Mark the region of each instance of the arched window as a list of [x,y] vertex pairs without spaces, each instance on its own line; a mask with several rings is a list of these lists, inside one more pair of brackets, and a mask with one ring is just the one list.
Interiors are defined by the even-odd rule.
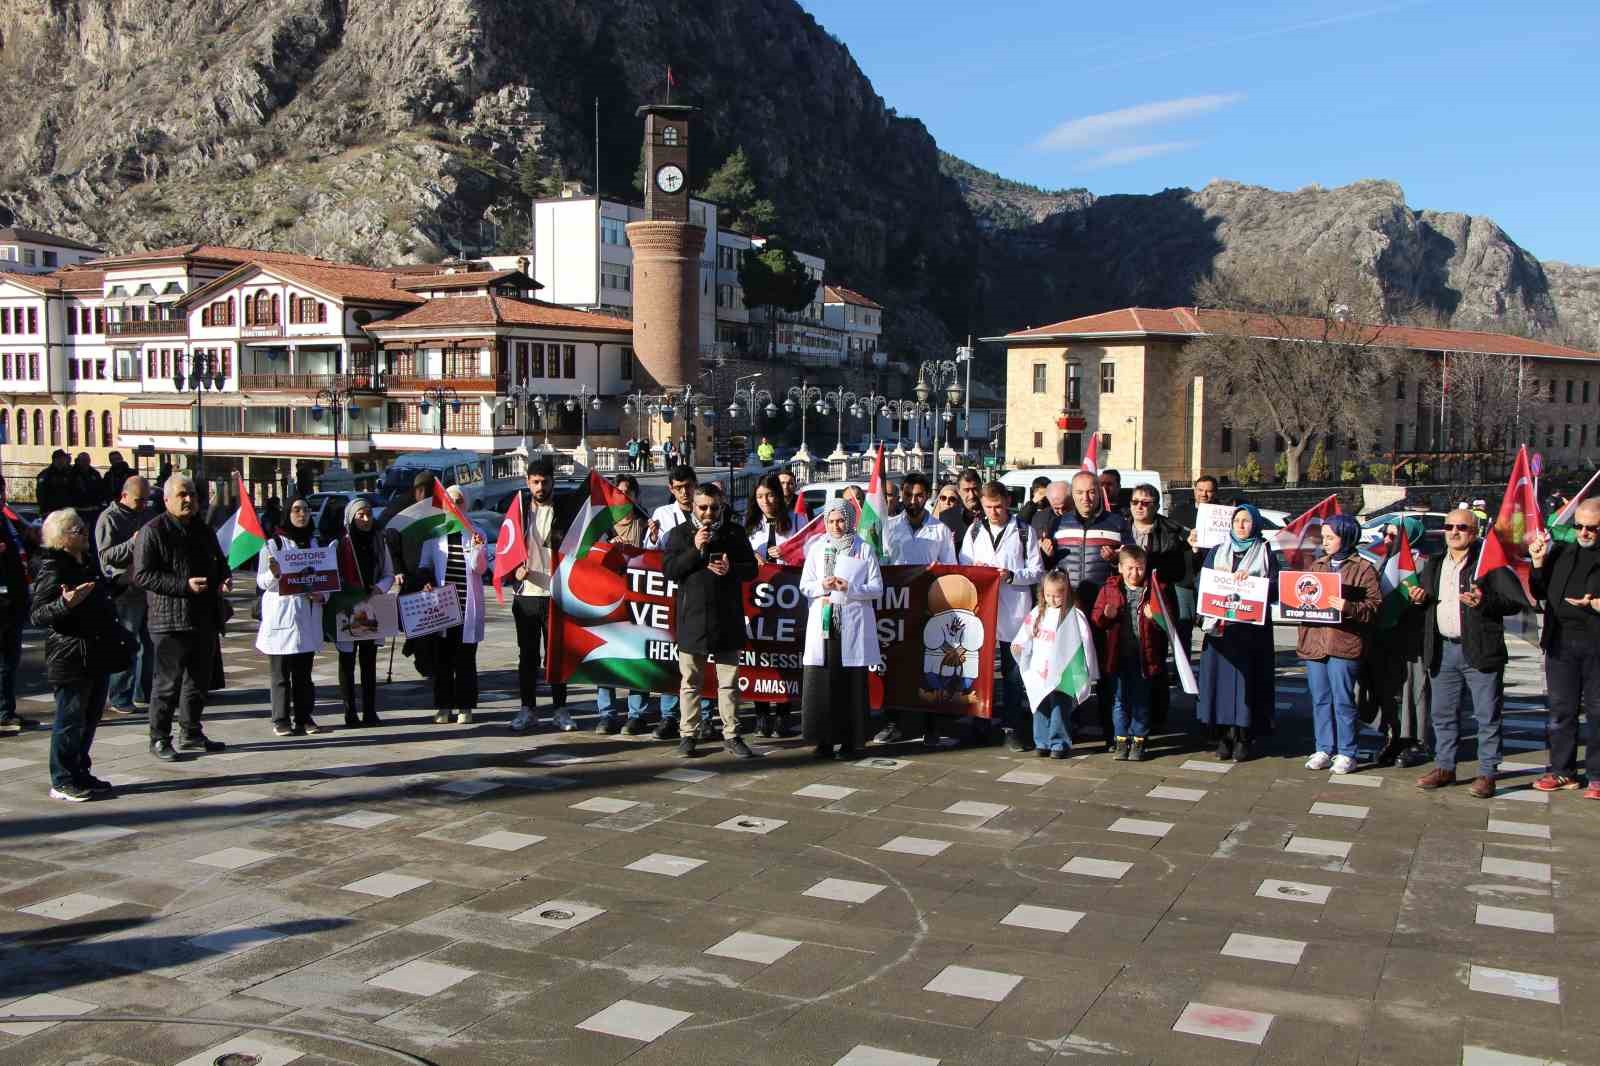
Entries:
[[57,409],[50,412],[50,447],[59,447],[61,443],[61,412]]
[[33,438],[35,445],[41,445],[44,443],[42,411],[36,408],[32,414],[33,434]]
[[114,443],[112,415],[110,411],[103,411],[101,414],[101,439],[103,447],[111,447]]
[[97,425],[94,412],[87,410],[84,414],[84,446],[91,448],[96,447],[96,433]]
[[280,320],[280,304],[278,294],[271,295],[270,312],[270,317],[269,324],[277,324]]
[[29,443],[29,424],[27,411],[19,408],[16,412],[16,444],[25,445]]
[[74,410],[68,412],[67,425],[67,445],[70,449],[79,445],[79,421],[78,412]]

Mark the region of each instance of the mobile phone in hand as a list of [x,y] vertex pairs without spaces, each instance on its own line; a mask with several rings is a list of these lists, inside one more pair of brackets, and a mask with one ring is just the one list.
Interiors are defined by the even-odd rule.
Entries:
[[710,562],[725,562],[727,557],[725,552],[714,552],[709,555],[708,558]]

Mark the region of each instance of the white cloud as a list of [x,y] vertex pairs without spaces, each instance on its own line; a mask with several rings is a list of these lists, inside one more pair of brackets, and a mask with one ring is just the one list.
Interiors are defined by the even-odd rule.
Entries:
[[1246,99],[1242,92],[1193,96],[1154,102],[1069,120],[1052,129],[1036,142],[1035,148],[1050,151],[1076,150],[1099,147],[1114,142],[1132,132],[1148,127],[1217,111]]
[[1079,165],[1081,169],[1099,169],[1133,163],[1186,150],[1197,145],[1198,141],[1186,140],[1143,144],[1111,149],[1084,161]]

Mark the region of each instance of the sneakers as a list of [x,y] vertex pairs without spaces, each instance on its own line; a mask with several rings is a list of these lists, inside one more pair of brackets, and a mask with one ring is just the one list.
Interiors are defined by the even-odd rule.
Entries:
[[759,756],[750,748],[742,737],[736,735],[724,741],[724,750],[740,759],[751,759]]
[[534,723],[534,713],[531,708],[524,706],[514,715],[509,725],[510,730],[517,733],[524,733],[529,731]]
[[86,788],[76,785],[52,786],[48,794],[50,799],[76,803],[88,801],[91,797],[90,791]]
[[13,714],[0,717],[0,734],[15,734],[23,732],[30,725],[23,719]]
[[1547,773],[1535,782],[1532,787],[1542,792],[1551,792],[1561,790],[1577,790],[1583,786],[1576,778],[1561,774]]
[[578,729],[570,713],[565,707],[554,709],[552,717],[557,729],[563,732],[573,732]]
[[226,750],[226,744],[212,739],[201,733],[193,736],[181,738],[177,746],[181,750],[203,751],[209,753],[214,753]]
[[462,725],[469,725],[474,723],[474,716],[472,710],[463,709],[457,711],[455,715],[455,724]]
[[1250,742],[1245,739],[1239,739],[1233,746],[1233,761],[1237,763],[1242,763],[1248,761],[1251,757],[1251,753]]
[[1404,768],[1414,768],[1424,765],[1432,760],[1432,754],[1426,747],[1419,744],[1415,744],[1402,751],[1398,759],[1398,765]]
[[362,727],[377,727],[381,725],[381,721],[375,712],[364,712],[360,723]]
[[1233,745],[1231,739],[1225,736],[1219,738],[1216,750],[1216,759],[1219,761],[1228,761],[1232,759],[1233,753]]
[[109,781],[95,777],[91,775],[80,783],[92,794],[97,795],[114,791],[115,786]]
[[621,731],[624,736],[638,736],[645,735],[651,732],[651,726],[642,718],[629,718]]
[[308,718],[300,727],[306,735],[318,735],[330,732],[330,730],[320,726],[313,720]]
[[1305,762],[1304,767],[1309,770],[1316,771],[1320,771],[1328,769],[1333,764],[1333,759],[1325,752],[1317,751]]
[[1049,756],[1053,759],[1061,760],[1065,760],[1069,758],[1071,753],[1069,749],[1054,749],[1049,752]]
[[1416,781],[1416,787],[1421,790],[1429,791],[1456,784],[1457,780],[1454,768],[1449,769],[1435,768]]
[[703,742],[711,742],[723,739],[720,723],[714,723],[708,719],[703,718],[696,732],[696,739]]
[[884,727],[873,739],[874,743],[884,744],[895,743],[904,739],[904,735],[897,725],[891,724]]
[[676,751],[676,756],[680,758],[694,758],[696,755],[696,739],[692,736],[685,736],[679,740]]
[[622,723],[613,717],[601,717],[593,728],[593,733],[604,735],[615,735],[621,733]]
[[653,736],[659,740],[671,740],[679,738],[679,726],[676,717],[662,720],[654,729]]
[[175,762],[179,760],[179,756],[175,750],[170,739],[164,738],[150,744],[150,754],[162,761]]
[[295,735],[295,731],[289,724],[274,724],[273,731],[276,736],[285,737]]
[[108,705],[104,712],[106,716],[115,717],[121,717],[134,716],[139,713],[134,706],[116,706]]
[[1591,783],[1588,788],[1584,791],[1582,799],[1600,800],[1600,783]]
[[1131,745],[1127,737],[1116,737],[1114,743],[1114,753],[1113,757],[1115,761],[1130,761]]
[[1009,750],[1014,752],[1021,753],[1030,750],[1030,746],[1026,744],[1020,735],[1014,730],[1006,730],[1006,745]]
[[1127,760],[1133,762],[1144,762],[1145,754],[1146,739],[1142,737],[1136,737],[1132,739],[1127,756]]
[[1332,766],[1332,773],[1336,775],[1344,775],[1353,772],[1356,768],[1356,762],[1353,758],[1343,755],[1339,755],[1333,759]]
[[433,717],[434,724],[451,724],[453,720],[452,713],[446,709],[437,709]]
[[1042,747],[1035,747],[1035,756],[1047,758],[1051,754],[1049,749]]
[[344,717],[344,724],[347,729],[353,729],[362,727],[362,721],[354,710],[346,710]]
[[1476,798],[1485,799],[1492,798],[1496,793],[1496,778],[1492,775],[1484,775],[1476,778],[1469,788],[1469,792]]

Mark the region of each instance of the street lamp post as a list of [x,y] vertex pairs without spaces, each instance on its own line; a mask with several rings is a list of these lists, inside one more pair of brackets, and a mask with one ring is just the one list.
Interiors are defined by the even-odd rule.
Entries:
[[341,414],[352,420],[361,417],[361,411],[355,400],[356,389],[351,385],[336,385],[318,390],[311,411],[313,420],[321,421],[325,409],[331,412],[333,435],[333,456],[332,467],[336,469],[339,465],[339,429]]
[[575,411],[580,414],[580,439],[573,455],[574,462],[584,468],[592,467],[593,457],[587,443],[587,418],[590,411],[598,412],[601,408],[601,400],[597,394],[592,393],[587,383],[581,383],[579,393],[566,399],[564,403],[566,410],[570,413]]
[[795,461],[809,464],[811,460],[806,444],[806,410],[813,405],[818,414],[825,414],[827,409],[822,402],[823,393],[819,386],[808,385],[802,380],[800,385],[790,387],[783,406],[788,413],[793,414],[798,410],[801,416],[801,440],[799,449],[794,457]]
[[452,412],[459,413],[461,408],[461,401],[456,391],[450,386],[433,386],[424,390],[419,405],[419,413],[424,416],[428,414],[431,406],[437,406],[439,410],[439,426],[440,450],[445,450],[446,418],[445,404],[448,403]]
[[1125,420],[1125,424],[1131,424],[1133,427],[1133,466],[1136,470],[1139,465],[1139,454],[1138,416],[1128,416]]
[[852,416],[860,418],[860,409],[857,403],[858,397],[855,392],[846,390],[842,386],[823,394],[823,413],[837,413],[836,434],[836,448],[829,458],[831,462],[848,458],[842,446],[842,424],[847,408]]
[[[757,415],[764,410],[769,419],[779,413],[772,392],[767,389],[756,389],[753,383],[764,375],[759,372],[739,377],[736,381],[735,388],[728,410],[729,418],[736,418],[742,405],[748,413],[750,420],[752,437],[755,436],[758,423]],[[753,443],[747,450],[747,465],[756,458],[756,449]],[[743,384],[748,381],[752,384],[747,387]]]
[[964,392],[963,439],[963,454],[970,452],[970,414],[971,392],[971,368],[975,351],[970,344],[956,348],[955,362],[964,363],[966,368],[966,380]]
[[906,423],[919,418],[926,406],[914,400],[896,399],[884,402],[880,413],[890,418],[896,426],[897,450],[903,450],[903,439]]
[[217,356],[195,352],[190,357],[190,372],[187,376],[183,373],[181,356],[173,379],[174,387],[179,391],[193,391],[195,395],[196,455],[195,476],[200,496],[199,502],[202,506],[206,503],[207,487],[204,472],[204,427],[202,398],[205,390],[210,389],[221,392],[226,384]]
[[881,394],[871,391],[861,393],[858,399],[859,409],[868,422],[869,435],[867,452],[874,452],[876,419],[881,415],[887,418],[888,410],[885,406],[887,398]]
[[[938,405],[938,394],[942,393],[944,403],[939,420],[935,422],[935,455],[943,451],[954,451],[949,447],[950,425],[955,418],[951,408],[961,404],[963,395],[959,377],[960,365],[954,360],[927,360],[920,364],[917,383],[914,392],[918,400],[929,407],[930,414]],[[938,447],[938,430],[940,421],[944,424],[944,448]]]

